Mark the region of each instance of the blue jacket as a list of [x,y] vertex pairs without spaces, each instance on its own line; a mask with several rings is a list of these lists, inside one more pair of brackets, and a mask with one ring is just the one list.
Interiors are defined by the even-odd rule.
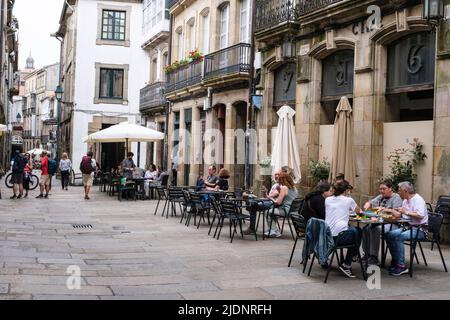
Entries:
[[303,261],[306,261],[306,258],[310,256],[314,251],[319,258],[320,265],[322,265],[326,263],[329,255],[334,245],[334,242],[331,231],[327,224],[322,220],[316,218],[312,218],[308,221],[305,233],[305,237],[302,255]]

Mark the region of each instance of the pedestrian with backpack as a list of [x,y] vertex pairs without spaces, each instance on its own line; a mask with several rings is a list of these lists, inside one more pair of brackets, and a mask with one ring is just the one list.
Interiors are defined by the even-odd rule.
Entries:
[[83,182],[85,194],[85,200],[90,200],[89,194],[91,188],[93,184],[93,174],[95,171],[97,166],[96,161],[91,157],[93,157],[93,153],[94,152],[90,151],[82,158],[82,160],[80,164],[80,170],[82,174],[83,178]]
[[49,188],[49,192],[51,191],[52,185],[53,176],[57,173],[58,165],[56,160],[50,158],[49,161],[49,173],[50,181]]
[[[48,198],[50,188],[50,184],[51,178],[49,174],[49,160],[47,156],[47,152],[43,150],[41,157],[41,173],[40,188],[40,192],[39,196],[36,197],[37,199]],[[44,196],[44,191],[46,192]]]
[[[23,194],[23,181],[24,169],[26,164],[26,160],[25,159],[22,155],[20,150],[16,150],[15,155],[13,159],[12,170],[13,195],[10,199],[18,199],[22,198]],[[17,191],[19,191],[19,195],[17,195]]]

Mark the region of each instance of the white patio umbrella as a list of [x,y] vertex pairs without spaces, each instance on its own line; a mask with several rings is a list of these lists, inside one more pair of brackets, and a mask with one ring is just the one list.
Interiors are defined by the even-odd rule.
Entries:
[[7,126],[2,124],[0,124],[0,137],[3,133],[3,132],[7,130]]
[[99,142],[103,143],[114,142],[152,142],[164,139],[164,134],[158,131],[154,130],[138,125],[125,122],[110,127],[92,134],[84,138],[82,142],[88,143],[92,143]]
[[293,170],[293,172],[295,183],[299,183],[301,179],[300,158],[293,119],[293,118],[296,113],[291,107],[285,105],[277,112],[279,119],[274,146],[272,154],[271,164],[273,173],[278,170],[280,170],[283,166],[287,166]]
[[51,154],[51,151],[45,150],[44,149],[40,149],[34,148],[36,149],[32,149],[26,152],[32,155],[34,154],[35,155],[39,155],[39,156],[41,155],[43,151],[45,151],[48,153],[46,154]]
[[131,124],[127,122],[124,122],[117,125],[112,126],[106,129],[99,131],[88,136],[83,139],[83,143],[95,143],[97,142],[102,143],[125,142],[126,147],[128,153],[128,142],[152,142],[162,140],[164,139],[164,134],[158,131],[154,130],[135,124]]

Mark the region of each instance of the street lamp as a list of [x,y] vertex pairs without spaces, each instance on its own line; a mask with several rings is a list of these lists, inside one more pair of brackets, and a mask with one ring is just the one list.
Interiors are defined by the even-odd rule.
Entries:
[[288,35],[285,39],[283,43],[281,44],[282,56],[284,59],[288,59],[295,58],[296,56],[296,48],[295,41],[292,36],[293,35]]
[[427,20],[430,25],[432,25],[432,27],[436,27],[440,22],[442,20],[445,18],[445,1],[443,0],[424,0],[423,5],[423,18]]
[[64,92],[60,84],[56,87],[55,93],[56,99],[58,103],[57,110],[57,128],[56,137],[57,141],[56,154],[56,159],[59,160],[61,145],[60,129],[61,123],[60,125],[61,119],[61,104],[63,97]]
[[58,85],[55,91],[55,95],[58,102],[61,102],[62,101],[64,92],[61,86],[59,85]]
[[19,112],[16,116],[17,124],[20,124],[21,122],[22,117]]

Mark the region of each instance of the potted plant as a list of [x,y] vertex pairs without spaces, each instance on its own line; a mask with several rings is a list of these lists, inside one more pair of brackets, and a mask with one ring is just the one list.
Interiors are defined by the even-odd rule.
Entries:
[[198,49],[195,50],[190,52],[189,53],[189,58],[192,62],[196,62],[196,61],[200,62],[202,61],[204,57]]
[[321,181],[327,181],[329,177],[331,168],[331,163],[326,159],[328,158],[324,158],[322,161],[318,161],[310,160],[309,165],[309,171],[311,175],[312,181],[316,184]]
[[389,181],[393,184],[393,189],[397,192],[399,182],[408,181],[415,184],[417,177],[416,169],[418,165],[424,162],[427,156],[423,151],[424,145],[416,138],[415,138],[408,149],[404,148],[395,149],[391,152],[387,158],[391,163],[390,167],[391,173],[383,177],[379,180],[384,181]]
[[271,158],[271,157],[272,156],[268,155],[259,162],[260,170],[261,175],[266,176],[268,175],[269,177],[272,173]]

